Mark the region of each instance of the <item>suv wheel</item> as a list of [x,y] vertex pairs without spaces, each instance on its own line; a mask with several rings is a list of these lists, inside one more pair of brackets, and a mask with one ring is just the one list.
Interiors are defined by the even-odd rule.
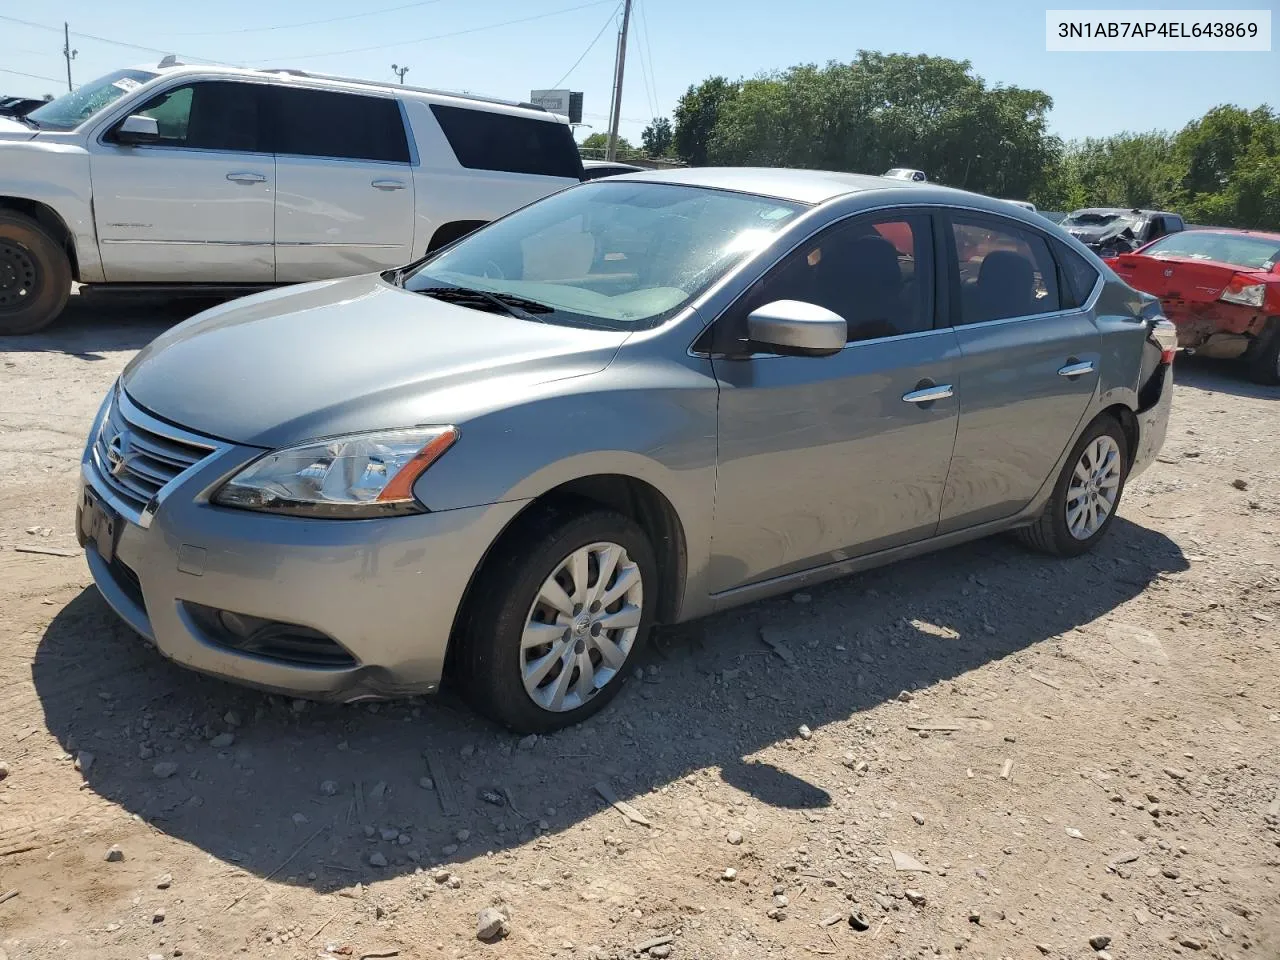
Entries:
[[646,642],[656,603],[657,573],[652,547],[643,531],[628,518],[609,510],[565,507],[545,510],[531,518],[517,533],[498,542],[494,559],[482,574],[465,631],[462,654],[468,689],[477,709],[520,733],[544,733],[579,722],[604,707],[619,691]]
[[64,250],[37,222],[23,215],[0,210],[0,335],[33,333],[48,325],[60,314],[69,296],[72,279],[69,261]]
[[1110,416],[1102,416],[1089,426],[1071,450],[1043,512],[1034,523],[1017,531],[1023,541],[1038,550],[1064,557],[1076,556],[1087,551],[1103,538],[1115,518],[1128,472],[1129,460],[1127,439],[1119,423]]

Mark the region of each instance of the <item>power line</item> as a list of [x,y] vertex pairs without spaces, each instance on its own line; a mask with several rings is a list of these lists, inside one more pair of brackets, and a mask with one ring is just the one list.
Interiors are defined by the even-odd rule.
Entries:
[[221,36],[265,32],[314,26],[407,10],[441,2],[441,0],[418,0],[414,2],[375,10],[328,18],[262,27],[249,27],[230,30],[166,34],[168,36],[180,37],[203,36]]
[[0,68],[0,73],[10,74],[34,79],[38,79],[51,82],[58,83],[62,82],[59,78],[55,78],[18,71],[5,68]]
[[[191,60],[209,60],[213,59],[183,53],[169,49],[157,48],[76,31],[72,31],[71,36],[81,39],[92,40],[110,45],[164,55],[173,54]],[[11,22],[59,34],[63,33],[63,29],[43,24],[0,14],[0,20]]]
[[641,5],[640,18],[645,47],[648,59],[654,99],[654,116],[657,117],[660,106],[657,84],[656,70],[654,66],[647,22],[647,3]]
[[400,46],[450,38],[503,27],[530,22],[615,2],[615,0],[593,0],[591,2],[525,17],[453,32],[382,44],[340,50],[281,57],[265,58],[265,62],[290,62],[385,49],[396,46]]
[[[651,117],[656,117],[657,109],[650,78],[651,70],[645,63],[644,51],[641,40],[639,27],[636,32],[635,40],[637,57],[640,61],[642,80],[646,95],[647,105],[650,111]],[[643,13],[643,4],[636,0],[637,15],[638,19]]]
[[582,62],[591,51],[614,21],[621,7],[621,2],[619,2],[601,28],[580,56],[558,81],[550,89],[559,89],[561,86]]

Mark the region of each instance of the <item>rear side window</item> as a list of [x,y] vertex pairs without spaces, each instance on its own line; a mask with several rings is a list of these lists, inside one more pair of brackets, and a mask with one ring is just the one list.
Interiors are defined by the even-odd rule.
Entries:
[[570,129],[565,123],[433,103],[431,108],[459,162],[464,168],[578,179],[582,177],[581,160]]
[[1049,313],[1061,309],[1056,266],[1043,237],[1001,219],[973,218],[955,215],[951,224],[958,269],[956,275],[959,281],[958,324],[968,324]]
[[1058,262],[1061,278],[1061,291],[1062,305],[1064,309],[1078,308],[1088,301],[1100,275],[1095,267],[1079,254],[1065,245],[1055,242],[1053,246],[1053,253]]
[[275,107],[272,126],[275,152],[281,154],[359,160],[408,163],[410,156],[403,118],[397,100],[341,92],[275,87]]
[[159,136],[156,146],[247,152],[265,152],[261,135],[262,102],[265,86],[258,84],[216,81],[206,81],[176,87],[158,95],[133,112],[156,119]]

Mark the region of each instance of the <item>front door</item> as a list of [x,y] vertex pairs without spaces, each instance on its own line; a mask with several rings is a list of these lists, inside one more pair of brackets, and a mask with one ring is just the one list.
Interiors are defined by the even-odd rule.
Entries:
[[1045,237],[1022,224],[999,217],[955,213],[950,218],[953,317],[962,355],[957,371],[965,390],[959,428],[943,505],[940,532],[946,532],[1012,516],[1028,504],[1047,480],[1076,430],[1098,385],[1101,338],[1089,312],[1058,281],[1057,268]]
[[[935,533],[956,430],[960,388],[956,379],[957,344],[954,330],[934,325],[935,284],[930,216],[896,214],[852,218],[811,237],[747,292],[717,323],[715,353],[730,356],[712,360],[720,388],[718,423],[719,459],[710,580],[714,593],[927,538]],[[781,299],[808,301],[829,308],[848,320],[848,344],[839,354],[827,357],[782,356],[755,349],[744,336],[748,311]]]
[[325,279],[371,272],[405,264],[412,259],[415,195],[408,135],[398,101],[393,98],[281,85],[272,89],[275,102],[272,126],[276,158],[276,279],[283,282]]
[[210,282],[269,283],[274,279],[273,230],[275,198],[275,171],[273,158],[260,142],[264,84],[221,81],[193,81],[169,88],[133,112],[156,119],[161,139],[153,144],[127,146],[114,142],[111,131],[90,146],[95,218],[106,280],[110,282]]

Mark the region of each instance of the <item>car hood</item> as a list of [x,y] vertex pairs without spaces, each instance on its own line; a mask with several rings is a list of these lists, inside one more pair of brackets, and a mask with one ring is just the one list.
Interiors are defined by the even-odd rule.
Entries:
[[343,433],[445,422],[454,423],[517,400],[546,383],[598,372],[606,367],[628,334],[534,322],[451,304],[402,290],[373,275],[287,287],[233,301],[195,316],[160,336],[130,361],[120,381],[132,400],[161,418],[198,433],[240,444],[274,447]]
[[37,133],[35,129],[10,117],[0,116],[0,140],[29,140],[34,138]]
[[1093,245],[1119,236],[1128,228],[1132,228],[1128,223],[1118,223],[1099,225],[1064,225],[1063,227],[1069,234],[1087,245]]

